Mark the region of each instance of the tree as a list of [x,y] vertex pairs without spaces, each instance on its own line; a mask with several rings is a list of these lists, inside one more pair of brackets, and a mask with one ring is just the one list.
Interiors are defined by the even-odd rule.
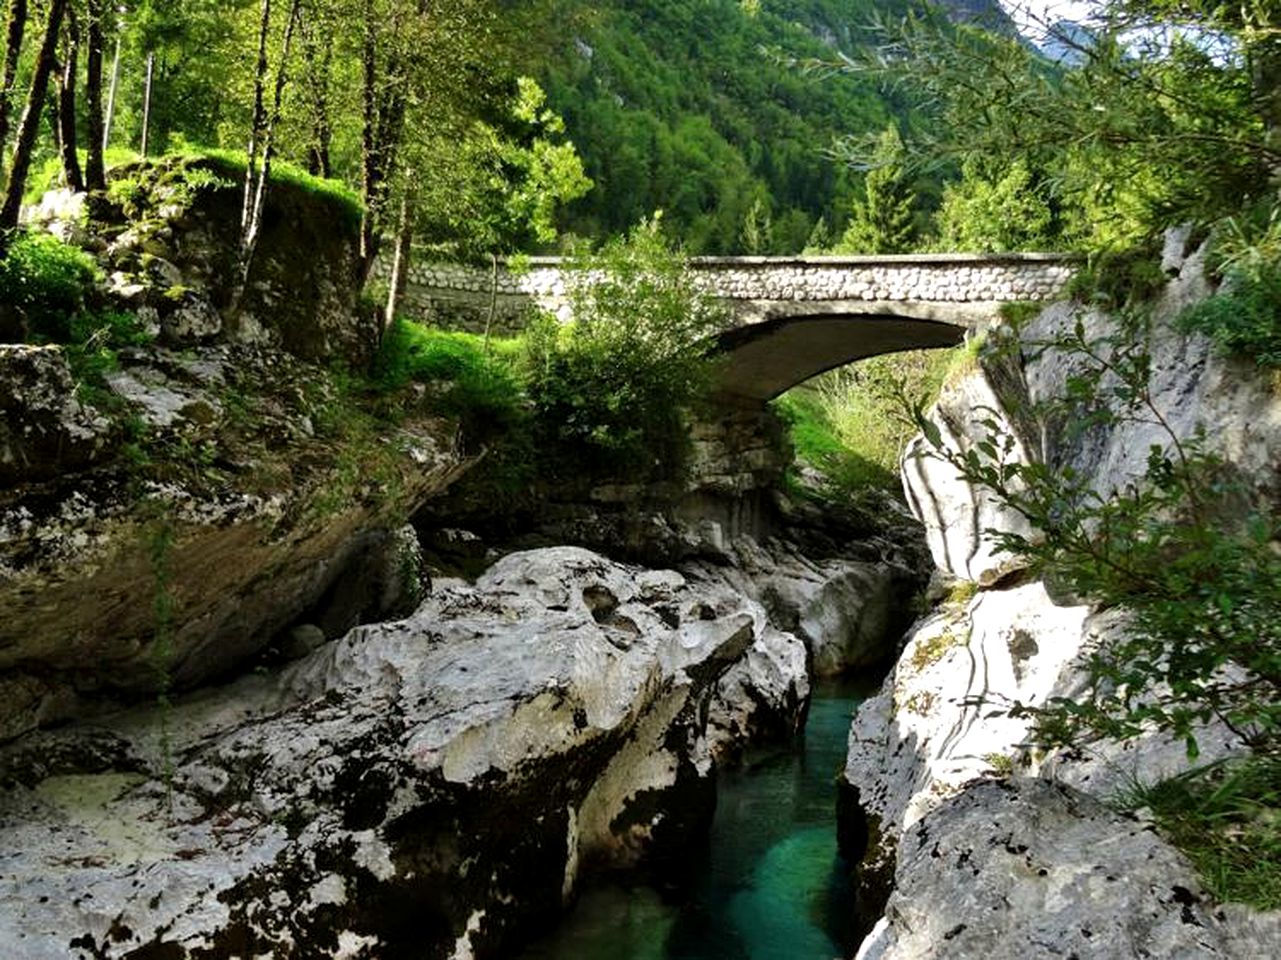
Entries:
[[10,101],[16,80],[17,70],[28,15],[27,0],[10,0],[6,32],[6,45],[2,73],[0,77],[0,163],[3,163],[3,156],[8,144]]
[[106,190],[106,182],[104,158],[104,127],[102,97],[102,83],[104,40],[103,26],[104,0],[86,0],[86,38],[87,42],[86,61],[85,104],[87,119],[87,131],[85,180],[88,190]]
[[951,251],[996,252],[1045,249],[1053,245],[1053,215],[1049,205],[1036,185],[1025,161],[1016,160],[1004,169],[990,170],[991,165],[972,157],[966,161],[961,180],[945,184],[942,205],[937,216],[940,248]]
[[557,238],[555,215],[562,206],[584,195],[591,187],[573,144],[565,139],[562,118],[547,108],[542,88],[529,77],[518,78],[507,112],[497,124],[455,115],[453,122],[441,122],[434,134],[415,138],[405,146],[406,175],[412,182],[397,184],[401,215],[385,313],[388,325],[394,318],[414,236],[465,260],[488,258],[549,244]]
[[911,249],[914,239],[913,195],[909,178],[903,163],[904,146],[896,124],[891,123],[881,134],[871,166],[866,175],[863,196],[855,200],[852,218],[835,251],[842,253],[889,254],[903,253]]
[[[1106,3],[1092,43],[1079,45],[1080,67],[1050,64],[1020,39],[996,36],[974,26],[954,25],[930,16],[911,16],[895,22],[881,21],[878,44],[844,62],[844,69],[876,77],[909,94],[931,121],[912,125],[910,156],[914,165],[943,171],[976,159],[1004,169],[1021,159],[1030,169],[1053,172],[1043,185],[1052,201],[1071,213],[1058,223],[1067,242],[1096,250],[1117,242],[1128,245],[1155,234],[1173,221],[1211,222],[1266,191],[1279,159],[1272,105],[1276,92],[1259,86],[1257,76],[1276,42],[1274,3],[1248,2],[1249,15],[1212,13],[1221,6],[1211,0],[1114,2]],[[858,158],[873,154],[875,145],[857,136],[846,140],[845,151]],[[1180,23],[1194,23],[1212,31],[1216,47],[1208,35],[1171,32]],[[1094,200],[1100,194],[1112,199],[1102,206]]]
[[30,85],[10,163],[10,170],[3,205],[0,209],[0,231],[11,231],[17,226],[27,177],[50,78],[55,66],[57,42],[68,0],[50,0],[41,45],[37,52]]
[[57,134],[56,138],[62,164],[65,186],[73,192],[84,192],[84,179],[77,152],[78,140],[76,129],[76,86],[78,69],[79,29],[74,6],[68,6],[65,16],[63,58],[56,76],[57,90],[54,112]]

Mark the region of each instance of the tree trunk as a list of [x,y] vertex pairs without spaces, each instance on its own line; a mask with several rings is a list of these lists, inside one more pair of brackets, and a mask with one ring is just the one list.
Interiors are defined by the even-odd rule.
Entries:
[[378,98],[376,87],[377,77],[377,37],[373,0],[364,0],[363,9],[362,65],[362,197],[364,209],[360,234],[361,282],[366,278],[376,255],[376,241],[377,197],[380,187],[377,176],[378,164],[377,160]]
[[[291,0],[275,80],[272,110],[265,123],[262,140],[262,168],[256,182],[248,221],[245,226],[241,241],[238,284],[233,300],[233,309],[237,306],[247,283],[261,228],[262,217],[270,176],[274,147],[273,141],[275,128],[281,114],[284,88],[287,82],[288,68],[292,39],[300,14],[301,0]],[[268,24],[265,16],[262,24]],[[264,0],[265,7],[269,0]]]
[[0,76],[0,166],[3,166],[3,154],[7,147],[11,101],[28,13],[26,0],[10,0],[6,34],[6,48],[2,76]]
[[143,115],[140,150],[141,157],[145,159],[148,154],[150,126],[150,118],[153,82],[154,76],[154,52],[147,53],[145,77]]
[[68,7],[65,17],[65,46],[63,62],[57,80],[56,120],[58,131],[58,147],[63,170],[65,186],[75,193],[83,192],[86,187],[77,152],[75,95],[77,76],[79,37],[78,24],[73,7]]
[[57,40],[66,6],[66,0],[50,0],[49,10],[41,45],[38,51],[26,102],[18,128],[3,205],[0,209],[0,230],[7,231],[17,227],[22,199],[51,72],[55,64]]
[[380,333],[380,340],[393,325],[407,286],[412,240],[412,223],[411,208],[407,192],[402,192],[399,209],[399,223],[384,315],[383,329]]
[[312,141],[308,148],[308,169],[312,174],[328,178],[332,176],[331,156],[332,128],[330,116],[329,101],[333,47],[333,30],[304,16],[299,25],[305,63],[305,72],[312,113]]
[[86,185],[89,190],[101,191],[106,189],[104,155],[105,143],[102,104],[102,76],[104,39],[102,25],[104,0],[87,0],[87,43],[85,96],[87,112],[87,132]]
[[102,145],[104,152],[109,147],[113,125],[116,97],[118,89],[120,72],[120,60],[122,39],[118,32],[116,39],[111,80],[108,96],[102,139]]
[[247,149],[244,191],[242,200],[241,239],[242,252],[249,231],[255,195],[257,155],[259,147],[259,137],[265,121],[264,93],[268,63],[267,56],[271,9],[271,0],[262,0],[257,58],[255,66],[254,95],[249,142]]

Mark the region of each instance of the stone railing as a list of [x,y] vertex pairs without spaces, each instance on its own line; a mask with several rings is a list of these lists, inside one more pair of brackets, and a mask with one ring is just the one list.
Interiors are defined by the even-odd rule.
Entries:
[[[728,302],[754,305],[753,320],[769,316],[768,303],[788,304],[793,315],[801,303],[840,304],[912,302],[947,304],[973,304],[1047,300],[1058,294],[1076,270],[1076,259],[1067,255],[1030,253],[1026,254],[940,254],[864,257],[697,257],[690,262],[706,289]],[[565,308],[568,285],[574,281],[564,259],[551,257],[526,258],[515,272],[501,259],[497,269],[446,263],[419,262],[411,264],[403,312],[418,319],[468,329],[480,329],[492,318],[494,331],[512,331],[522,325],[532,305],[558,313]]]

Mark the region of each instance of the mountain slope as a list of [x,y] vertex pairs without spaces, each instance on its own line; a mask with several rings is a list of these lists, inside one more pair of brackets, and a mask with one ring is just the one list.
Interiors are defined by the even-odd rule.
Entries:
[[[907,107],[863,77],[807,74],[778,58],[828,58],[867,39],[865,27],[874,11],[889,16],[906,9],[902,0],[602,0],[587,23],[564,39],[541,73],[552,106],[562,114],[597,188],[569,212],[567,228],[591,236],[620,232],[657,209],[692,252],[799,252],[820,216],[842,220],[859,178],[824,153],[836,134],[881,130],[892,116],[904,116]],[[953,0],[970,14],[984,6],[1003,17],[995,0]]]

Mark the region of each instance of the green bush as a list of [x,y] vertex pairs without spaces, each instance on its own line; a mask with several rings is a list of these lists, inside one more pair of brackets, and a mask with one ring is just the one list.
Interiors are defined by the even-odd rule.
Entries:
[[0,262],[0,302],[20,315],[30,339],[40,342],[66,343],[72,339],[74,318],[84,309],[99,271],[92,257],[79,248],[67,244],[47,233],[19,232],[11,240],[4,257]]
[[666,244],[655,220],[638,227],[627,239],[610,242],[598,255],[581,260],[569,294],[573,322],[563,325],[546,316],[528,329],[527,376],[543,440],[575,463],[603,473],[625,473],[638,479],[671,474],[680,468],[687,440],[687,413],[712,384],[712,335],[721,329],[724,314],[713,298],[697,286],[683,258]]
[[1281,367],[1281,207],[1265,203],[1222,221],[1216,228],[1211,251],[1213,266],[1225,278],[1219,293],[1188,308],[1177,318],[1181,329],[1200,331],[1211,337],[1221,352],[1251,357],[1262,366]]
[[1202,332],[1210,336],[1221,352],[1251,357],[1261,366],[1281,367],[1281,265],[1270,265],[1254,271],[1234,271],[1229,274],[1220,293],[1191,306],[1178,317],[1178,325],[1185,330]]
[[375,378],[383,388],[398,389],[413,381],[433,386],[435,408],[463,420],[464,429],[472,439],[487,439],[511,427],[526,416],[522,387],[512,359],[523,349],[520,341],[493,339],[487,341],[473,334],[437,330],[400,318],[386,333],[375,363]]

